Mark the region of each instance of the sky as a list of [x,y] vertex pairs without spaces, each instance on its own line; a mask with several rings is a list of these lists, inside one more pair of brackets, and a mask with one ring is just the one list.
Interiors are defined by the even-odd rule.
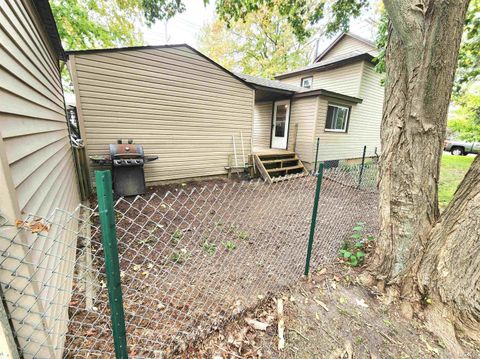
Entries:
[[[209,4],[205,7],[202,0],[184,0],[186,7],[186,11],[175,16],[167,22],[167,30],[168,42],[166,39],[165,22],[159,22],[150,28],[143,26],[142,29],[145,43],[148,45],[161,45],[166,43],[173,44],[186,43],[198,49],[198,35],[203,25],[212,21],[215,17],[215,1],[211,0]],[[366,19],[359,19],[352,22],[350,31],[360,36],[373,40],[372,27]],[[328,46],[332,39],[322,39],[319,46],[319,52]]]
[[150,28],[146,26],[142,28],[145,43],[148,45],[161,45],[167,43],[171,44],[186,43],[194,47],[198,47],[197,36],[204,24],[212,21],[215,17],[215,4],[212,0],[205,8],[203,0],[183,0],[186,7],[186,11],[175,16],[167,22],[167,30],[168,42],[166,39],[165,22],[158,22]]

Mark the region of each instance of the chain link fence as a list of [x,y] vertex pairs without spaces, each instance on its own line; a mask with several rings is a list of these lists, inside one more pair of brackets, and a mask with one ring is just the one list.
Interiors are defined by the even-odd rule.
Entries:
[[[304,272],[317,177],[297,175],[271,184],[256,180],[237,183],[229,182],[164,192],[160,189],[149,195],[118,199],[113,205],[118,253],[119,275],[123,297],[126,337],[130,357],[169,357],[208,335],[239,315],[298,280]],[[15,225],[4,223],[0,230],[2,249],[0,278],[7,308],[16,321],[12,324],[24,357],[112,357],[115,351],[112,330],[112,310],[109,304],[109,288],[105,256],[110,249],[102,244],[102,231],[98,205],[91,203],[91,207],[80,206],[72,214],[58,210],[49,218],[29,217]],[[373,233],[377,226],[376,164],[372,162],[363,166],[338,165],[324,170],[316,221],[311,264],[312,270],[335,259],[342,244],[351,234],[352,227],[359,221],[364,221]],[[18,276],[18,268],[30,263],[30,271],[23,273],[23,280],[36,282],[39,271],[47,271],[51,278],[43,276],[38,286],[27,293],[13,283]],[[43,242],[41,262],[30,260],[38,242]],[[48,341],[33,334],[38,330],[47,331]],[[53,310],[31,305],[40,302]]]

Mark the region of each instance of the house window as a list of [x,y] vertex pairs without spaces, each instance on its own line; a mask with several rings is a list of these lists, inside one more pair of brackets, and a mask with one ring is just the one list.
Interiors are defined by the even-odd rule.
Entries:
[[311,76],[307,77],[305,77],[301,79],[301,87],[310,89],[312,86],[313,81],[313,77]]
[[325,131],[340,132],[347,132],[348,122],[349,118],[350,108],[345,106],[335,105],[329,104],[328,107],[326,120]]

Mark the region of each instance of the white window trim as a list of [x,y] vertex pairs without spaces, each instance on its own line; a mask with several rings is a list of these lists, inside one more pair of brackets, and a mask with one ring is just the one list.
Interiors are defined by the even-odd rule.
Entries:
[[347,117],[343,129],[329,129],[326,127],[327,121],[327,117],[325,119],[325,126],[324,130],[325,132],[329,132],[346,133],[347,131],[348,126],[350,118],[350,107],[346,106],[339,105],[335,104],[328,104],[327,107],[327,115],[328,117],[328,107],[335,107],[345,109],[347,110]]
[[[313,85],[313,76],[308,76],[301,78],[301,83],[300,87],[308,89],[312,89]],[[303,81],[307,79],[311,79],[311,83],[310,87],[304,87],[303,85]]]

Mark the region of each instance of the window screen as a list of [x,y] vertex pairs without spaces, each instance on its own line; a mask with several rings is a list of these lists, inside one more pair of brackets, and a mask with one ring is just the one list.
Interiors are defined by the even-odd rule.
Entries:
[[349,113],[349,108],[347,107],[335,105],[328,105],[327,115],[326,122],[325,130],[327,131],[342,132],[346,132],[348,123]]

